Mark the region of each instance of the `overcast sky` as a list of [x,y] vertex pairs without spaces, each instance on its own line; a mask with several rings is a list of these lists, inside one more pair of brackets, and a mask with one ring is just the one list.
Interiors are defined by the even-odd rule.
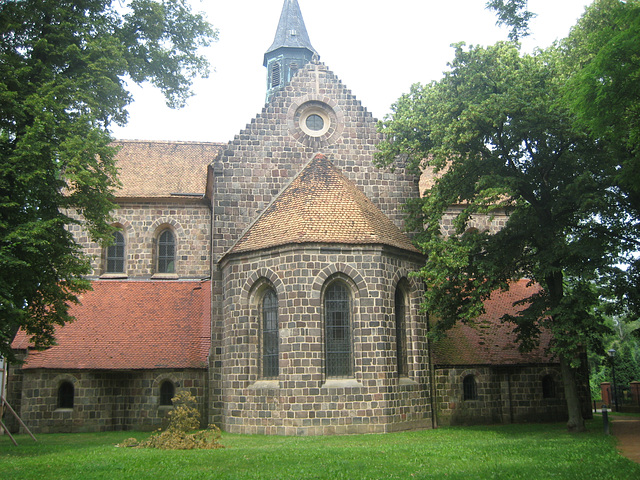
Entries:
[[[469,44],[488,45],[507,38],[507,30],[495,26],[495,16],[484,8],[485,0],[298,0],[312,44],[323,62],[332,70],[375,117],[381,119],[390,112],[391,105],[416,82],[424,83],[439,79],[453,55],[452,43],[463,41]],[[205,51],[213,70],[209,78],[195,81],[194,94],[187,107],[177,110],[167,109],[162,95],[150,85],[130,85],[135,101],[129,108],[129,123],[123,128],[114,128],[114,137],[121,139],[228,142],[264,107],[266,88],[266,70],[263,66],[263,55],[273,41],[284,0],[190,0],[194,10],[203,12],[220,33],[220,40]],[[591,0],[529,0],[529,9],[539,15],[531,24],[532,35],[523,43],[526,50],[547,46],[557,39],[564,38]]]

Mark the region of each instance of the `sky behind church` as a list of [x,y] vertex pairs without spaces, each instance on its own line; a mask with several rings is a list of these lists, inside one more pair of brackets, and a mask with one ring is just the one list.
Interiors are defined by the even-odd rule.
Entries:
[[[484,8],[486,0],[396,0],[392,2],[381,0],[298,0],[312,45],[326,64],[376,118],[381,119],[391,111],[391,105],[416,82],[425,83],[439,79],[453,56],[452,43],[463,41],[468,44],[488,45],[507,38],[507,30],[495,25],[496,16]],[[114,128],[114,137],[121,139],[228,142],[264,107],[266,88],[266,70],[263,66],[263,55],[273,41],[284,0],[190,0],[194,10],[204,12],[209,20],[220,32],[220,40],[204,51],[214,70],[208,78],[196,81],[194,85],[194,95],[184,109],[173,110],[166,107],[161,93],[149,85],[131,86],[135,101],[129,108],[129,123],[123,128]],[[522,43],[526,51],[550,45],[554,40],[565,37],[591,0],[529,0],[529,9],[538,15],[531,23],[532,35]]]

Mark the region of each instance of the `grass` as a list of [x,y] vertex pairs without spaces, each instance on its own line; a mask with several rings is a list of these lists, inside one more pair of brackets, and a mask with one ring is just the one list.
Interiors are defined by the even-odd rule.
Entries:
[[59,434],[39,435],[37,444],[27,436],[18,436],[19,447],[14,447],[7,436],[0,436],[0,478],[5,479],[154,479],[161,478],[194,479],[411,479],[553,479],[640,479],[640,466],[620,456],[615,449],[615,438],[603,435],[601,420],[594,420],[589,423],[589,433],[568,435],[563,424],[483,426],[447,428],[380,435],[317,437],[283,437],[247,436],[223,434],[222,443],[228,448],[202,451],[167,451],[144,449],[115,448],[115,444],[131,436],[141,439],[149,434],[134,432],[115,432],[91,434]]

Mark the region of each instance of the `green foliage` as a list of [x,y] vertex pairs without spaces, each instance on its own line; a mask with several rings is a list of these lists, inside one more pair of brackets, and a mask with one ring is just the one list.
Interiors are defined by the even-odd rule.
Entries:
[[[577,369],[581,350],[586,346],[596,347],[607,329],[600,311],[600,293],[593,286],[603,275],[619,275],[619,263],[627,249],[624,233],[629,225],[619,211],[622,194],[615,187],[616,167],[600,144],[586,134],[562,102],[566,77],[562,53],[555,47],[529,55],[521,53],[516,43],[500,43],[487,47],[456,46],[455,57],[442,80],[426,85],[416,85],[393,106],[393,113],[379,125],[387,140],[381,143],[376,161],[379,166],[391,166],[401,157],[413,171],[431,167],[437,177],[423,199],[419,212],[414,203],[411,211],[424,225],[417,242],[428,257],[419,275],[426,285],[425,310],[438,319],[436,333],[446,330],[459,321],[470,322],[483,311],[483,303],[496,289],[507,289],[512,279],[525,278],[541,288],[532,289],[532,295],[515,305],[520,311],[502,318],[515,323],[520,345],[524,350],[535,346],[542,327],[550,329],[554,336],[552,349],[561,361]],[[498,232],[478,231],[473,222],[476,215],[489,215],[502,211],[507,215],[506,225]],[[443,218],[452,218],[450,231],[442,232]],[[570,411],[580,416],[576,398]],[[575,385],[567,373],[565,384]]]
[[627,218],[627,228],[619,233],[624,236],[629,254],[625,260],[630,268],[611,279],[611,284],[619,299],[618,305],[623,309],[631,308],[640,313],[640,260],[632,252],[637,252],[640,247],[640,1],[597,0],[590,6],[566,39],[562,43],[562,51],[569,78],[563,100],[575,114],[578,121],[607,153],[610,160],[616,167],[616,186],[621,192],[618,215]]
[[200,416],[195,398],[186,389],[178,392],[172,400],[174,409],[168,413],[170,423],[166,429],[155,432],[147,439],[140,442],[133,438],[128,438],[117,446],[123,447],[150,448],[169,450],[214,449],[225,448],[219,442],[221,432],[217,426],[211,424],[207,430],[193,431],[200,427]]
[[[555,50],[522,56],[514,44],[500,43],[487,48],[458,45],[451,69],[441,81],[424,86],[416,85],[394,105],[394,113],[379,125],[387,140],[380,145],[377,163],[381,166],[393,165],[397,158],[404,158],[412,169],[432,168],[439,176],[422,201],[419,216],[425,227],[417,241],[429,258],[420,274],[427,284],[426,309],[440,319],[439,328],[446,329],[458,320],[469,321],[482,312],[482,303],[494,290],[507,288],[511,279],[525,277],[544,287],[532,295],[523,312],[504,319],[518,322],[519,339],[525,347],[533,346],[540,327],[557,327],[558,341],[555,346],[557,353],[573,349],[601,331],[598,312],[593,309],[600,301],[590,285],[600,271],[612,268],[621,248],[608,215],[617,208],[617,197],[608,187],[613,168],[597,145],[573,127],[570,114],[554,101],[560,96],[562,82]],[[501,210],[509,214],[505,227],[496,233],[472,229],[474,215],[488,215]],[[454,216],[453,229],[443,236],[441,226],[445,215]],[[457,216],[449,210],[453,204],[461,208]]]
[[3,480],[24,479],[26,471],[30,479],[108,479],[119,478],[152,479],[170,477],[180,479],[365,479],[524,479],[533,480],[555,478],[580,480],[585,478],[612,479],[640,478],[640,465],[621,456],[615,448],[615,438],[603,434],[601,419],[589,422],[589,432],[581,435],[568,435],[561,424],[519,425],[504,425],[477,427],[462,427],[372,435],[285,437],[275,436],[223,434],[223,441],[228,448],[213,451],[203,450],[181,451],[113,448],[129,433],[113,432],[94,434],[59,434],[39,435],[37,444],[26,435],[18,437],[19,447],[14,447],[6,436],[0,436],[0,454]]
[[517,41],[523,37],[528,36],[530,33],[528,25],[530,20],[535,18],[536,14],[527,10],[528,4],[528,0],[491,0],[486,3],[486,8],[495,11],[498,17],[497,25],[504,25],[510,27],[509,39],[513,41]]
[[[640,328],[640,320],[629,321],[619,317],[614,320],[607,319],[613,333],[605,337],[603,352],[589,352],[590,375],[590,384],[593,398],[600,398],[600,383],[613,381],[613,375],[612,366],[615,361],[616,377],[616,385],[624,391],[628,391],[630,383],[634,381],[640,381],[640,341],[635,334]],[[615,357],[610,357],[607,352],[612,348],[616,350]]]
[[125,85],[127,76],[139,83],[148,81],[162,89],[170,106],[181,106],[188,97],[192,77],[207,74],[207,62],[196,50],[216,38],[216,34],[200,15],[192,14],[186,0],[6,0],[0,3],[0,271],[0,355],[12,357],[9,346],[18,328],[22,327],[39,348],[54,344],[54,327],[71,320],[67,309],[89,285],[82,277],[90,271],[89,259],[85,257],[68,229],[81,223],[95,241],[108,241],[111,231],[109,212],[114,209],[114,192],[119,187],[109,128],[112,123],[125,124],[127,117],[126,106],[132,99]]

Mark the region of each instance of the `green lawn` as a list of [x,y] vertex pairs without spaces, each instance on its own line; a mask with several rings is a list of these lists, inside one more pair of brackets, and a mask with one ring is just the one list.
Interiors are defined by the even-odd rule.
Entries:
[[116,448],[115,444],[131,436],[142,438],[148,435],[136,432],[115,432],[95,434],[61,434],[39,435],[37,444],[27,436],[18,436],[19,447],[14,447],[7,436],[0,436],[0,479],[150,479],[166,478],[189,479],[385,479],[442,478],[451,479],[588,479],[640,479],[640,466],[620,456],[615,449],[615,438],[603,436],[601,420],[594,420],[589,423],[589,433],[572,435],[565,432],[564,424],[516,425],[452,428],[380,435],[324,437],[282,437],[246,436],[223,434],[222,443],[228,448],[205,451],[164,451],[145,449]]

